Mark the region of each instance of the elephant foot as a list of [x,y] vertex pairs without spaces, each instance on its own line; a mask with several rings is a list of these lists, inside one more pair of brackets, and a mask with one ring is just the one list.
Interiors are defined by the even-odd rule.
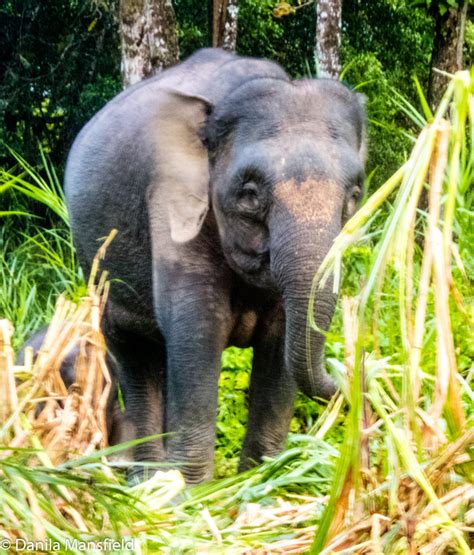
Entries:
[[129,467],[126,474],[127,484],[131,487],[135,486],[151,478],[155,473],[158,469],[143,466],[135,463],[133,466]]
[[213,476],[213,468],[209,464],[197,463],[173,463],[165,462],[160,464],[149,466],[138,463],[134,463],[127,469],[126,474],[127,483],[131,487],[135,486],[153,477],[157,471],[166,471],[172,469],[179,470],[183,476],[186,484],[190,486],[199,484],[211,480]]
[[168,459],[173,462],[168,463],[170,467],[179,470],[182,474],[187,485],[196,485],[211,480],[213,477],[213,465],[211,456],[203,456],[200,452],[199,456],[189,456],[189,450],[186,457],[178,456],[175,453]]
[[273,443],[267,442],[263,442],[244,443],[244,447],[239,461],[238,470],[239,473],[249,470],[263,463],[262,462],[263,458],[275,458],[283,451],[284,439],[282,438]]
[[181,471],[187,485],[196,485],[211,480],[213,476],[213,468],[206,465],[201,464],[194,466],[186,464],[187,465],[178,465],[177,469]]

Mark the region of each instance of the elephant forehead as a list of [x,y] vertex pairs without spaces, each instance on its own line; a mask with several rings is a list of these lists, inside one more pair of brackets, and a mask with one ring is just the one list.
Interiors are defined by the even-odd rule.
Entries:
[[287,210],[299,223],[312,222],[332,222],[337,214],[341,209],[343,197],[343,192],[341,186],[336,181],[330,180],[322,180],[308,179],[301,182],[292,179],[276,183],[274,191],[274,196],[278,203]]

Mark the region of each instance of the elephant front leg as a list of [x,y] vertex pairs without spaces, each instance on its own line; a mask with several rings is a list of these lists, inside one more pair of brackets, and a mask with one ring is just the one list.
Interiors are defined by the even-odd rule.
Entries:
[[284,321],[282,312],[278,310],[276,314],[272,314],[258,331],[254,344],[254,358],[249,397],[249,414],[247,430],[239,465],[239,471],[243,471],[261,462],[263,456],[274,457],[282,450],[288,434],[290,423],[294,410],[294,403],[297,389],[296,382],[285,368],[284,359],[284,344],[283,339]]
[[215,423],[217,411],[218,385],[218,378],[221,366],[221,354],[227,343],[229,332],[229,320],[228,311],[225,306],[214,299],[206,299],[205,293],[199,294],[195,290],[192,297],[200,299],[189,304],[178,303],[173,306],[174,316],[169,324],[167,336],[166,409],[166,441],[167,459],[178,467],[183,474],[187,483],[198,483],[212,478],[215,441]]

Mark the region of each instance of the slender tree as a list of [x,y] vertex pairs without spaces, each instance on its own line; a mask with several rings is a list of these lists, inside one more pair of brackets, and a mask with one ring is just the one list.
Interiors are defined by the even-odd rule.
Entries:
[[145,78],[156,74],[165,68],[177,63],[179,56],[179,52],[175,14],[171,0],[121,0],[120,7],[120,22],[122,49],[122,63],[121,67],[124,87],[131,85]]
[[340,63],[341,29],[342,0],[317,0],[316,5],[316,58],[319,68],[319,75],[338,79],[341,68]]
[[226,50],[231,51],[235,51],[236,45],[238,26],[238,0],[213,0],[212,5],[212,45],[215,47],[221,47]]
[[457,2],[436,2],[430,6],[435,22],[435,34],[432,53],[428,94],[429,101],[433,108],[437,106],[446,88],[449,78],[434,69],[438,69],[448,73],[453,73],[463,68],[463,53],[464,35],[468,5],[468,1],[459,1]]

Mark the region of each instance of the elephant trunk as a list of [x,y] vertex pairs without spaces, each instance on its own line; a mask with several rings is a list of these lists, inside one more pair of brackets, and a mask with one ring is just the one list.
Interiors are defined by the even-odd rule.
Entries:
[[[335,384],[324,368],[323,359],[325,336],[321,333],[309,329],[308,316],[309,300],[313,278],[338,231],[334,225],[324,229],[309,229],[297,229],[292,232],[287,232],[280,239],[280,247],[272,263],[274,275],[283,294],[286,321],[285,344],[285,362],[300,388],[306,395],[329,399],[336,391]],[[332,292],[332,283],[328,283],[323,289],[317,291],[314,307],[314,320],[321,331],[329,328],[336,304],[336,296]]]
[[[326,372],[324,366],[323,355],[325,340],[324,334],[309,329],[307,320],[309,295],[300,295],[289,292],[285,297],[286,330],[285,343],[285,357],[286,363],[301,390],[310,397],[314,396],[329,399],[336,391],[335,384]],[[334,310],[336,301],[335,296],[327,290],[317,295],[315,306],[315,319],[317,326],[323,330],[328,330]]]

